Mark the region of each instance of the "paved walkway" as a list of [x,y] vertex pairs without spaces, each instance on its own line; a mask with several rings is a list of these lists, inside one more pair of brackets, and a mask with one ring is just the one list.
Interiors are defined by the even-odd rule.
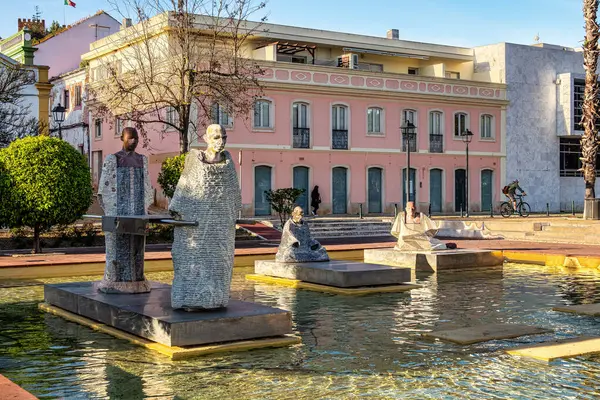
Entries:
[[[522,261],[532,260],[538,262],[543,262],[545,256],[578,257],[600,260],[600,246],[550,243],[528,242],[504,240],[466,240],[459,239],[445,241],[456,243],[460,249],[468,248],[479,249],[502,250],[511,255],[509,258]],[[50,249],[45,253],[34,255],[26,255],[17,257],[7,256],[0,257],[0,268],[7,267],[15,267],[96,263],[103,263],[105,260],[103,248],[94,248],[95,252],[91,253],[82,253],[83,249],[63,249],[70,252],[68,253]],[[321,243],[330,251],[362,250],[366,249],[392,247],[395,243],[393,238],[380,238],[347,238],[322,240]],[[235,256],[274,254],[277,250],[277,244],[260,241],[241,241],[236,244]],[[146,254],[146,260],[167,260],[172,258],[168,246],[150,246]],[[521,258],[517,255],[530,255],[530,257]]]

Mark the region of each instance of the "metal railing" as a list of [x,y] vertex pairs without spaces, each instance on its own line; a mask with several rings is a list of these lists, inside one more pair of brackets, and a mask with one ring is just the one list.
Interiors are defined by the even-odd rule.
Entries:
[[[417,143],[416,136],[408,142],[410,142],[410,151],[412,152],[416,152],[417,150]],[[402,152],[406,152],[406,140],[403,139],[402,142]]]
[[310,148],[310,128],[301,128],[293,127],[293,148]]
[[332,149],[343,149],[347,150],[348,148],[348,130],[344,130],[334,129],[332,131]]
[[429,152],[432,153],[443,153],[443,135],[435,134],[430,134],[429,148]]

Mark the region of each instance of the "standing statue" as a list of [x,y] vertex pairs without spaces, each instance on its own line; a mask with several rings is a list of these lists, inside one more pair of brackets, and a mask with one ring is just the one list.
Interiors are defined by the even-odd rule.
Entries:
[[437,226],[432,220],[422,213],[417,213],[413,201],[408,201],[404,212],[398,214],[391,230],[391,234],[399,239],[394,249],[404,251],[420,251],[443,250],[447,248],[445,244],[439,240],[434,238],[438,230]]
[[303,220],[304,214],[302,207],[296,206],[293,211],[291,217],[284,226],[280,245],[276,254],[276,261],[281,262],[307,262],[328,261],[329,259],[326,249],[317,241],[311,237],[310,231],[307,223]]
[[187,311],[222,308],[228,305],[234,258],[235,230],[237,216],[241,208],[241,195],[235,167],[230,154],[224,150],[227,139],[226,129],[220,125],[213,124],[209,126],[203,138],[208,147],[204,151],[192,149],[185,158],[185,165],[169,207],[170,211],[175,217],[199,222],[197,226],[189,227],[175,227],[172,254],[174,273],[172,292],[172,308],[177,309],[182,308]]
[[[148,157],[135,152],[139,140],[138,131],[134,128],[128,127],[123,129],[121,136],[123,147],[121,151],[107,156],[104,162],[99,185],[98,198],[105,215],[110,216],[146,215],[147,208],[151,205],[153,198],[148,172]],[[105,293],[142,293],[150,291],[150,283],[145,279],[144,268],[145,236],[139,235],[105,232],[106,262],[104,277],[97,285],[98,290]]]

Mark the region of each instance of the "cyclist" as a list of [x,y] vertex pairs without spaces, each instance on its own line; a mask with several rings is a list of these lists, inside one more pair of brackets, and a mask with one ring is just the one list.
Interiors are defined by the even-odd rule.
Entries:
[[516,190],[519,190],[521,195],[526,195],[525,191],[519,186],[519,182],[518,179],[516,179],[508,185],[504,187],[503,192],[512,202],[513,208],[513,210],[517,210],[517,205],[515,197]]

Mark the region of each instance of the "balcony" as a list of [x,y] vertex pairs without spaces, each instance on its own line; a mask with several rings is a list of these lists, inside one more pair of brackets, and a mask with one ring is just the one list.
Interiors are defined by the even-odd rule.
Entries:
[[343,130],[333,129],[332,132],[332,149],[338,149],[347,150],[348,148],[348,130]]
[[303,128],[293,127],[293,148],[306,148],[306,149],[310,148],[310,128]]
[[443,135],[437,134],[430,134],[430,139],[429,152],[432,153],[443,153]]
[[[411,140],[410,141],[410,151],[412,152],[416,152],[417,150],[416,136]],[[403,138],[402,143],[402,152],[406,152],[406,142]]]

